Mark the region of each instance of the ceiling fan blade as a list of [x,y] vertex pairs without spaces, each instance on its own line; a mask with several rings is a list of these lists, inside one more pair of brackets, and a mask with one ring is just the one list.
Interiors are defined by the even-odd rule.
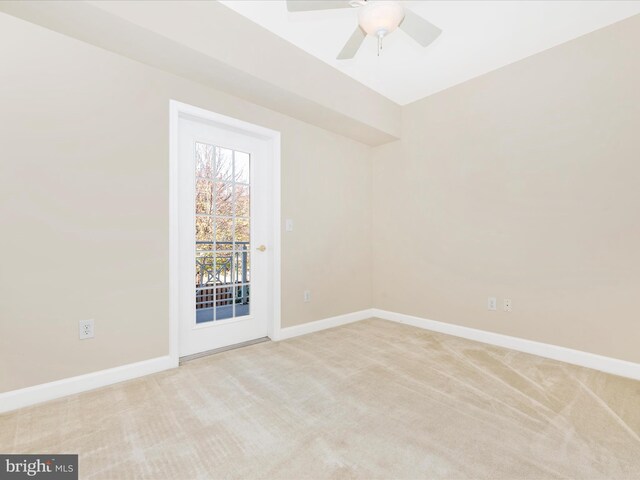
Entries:
[[409,10],[405,9],[405,16],[399,27],[421,45],[425,47],[432,43],[442,32],[442,30],[420,16]]
[[343,8],[351,8],[351,6],[347,0],[287,0],[287,10],[290,12],[295,12],[310,11]]
[[349,59],[353,58],[359,49],[367,34],[358,26],[349,39],[339,54],[338,53],[337,59]]

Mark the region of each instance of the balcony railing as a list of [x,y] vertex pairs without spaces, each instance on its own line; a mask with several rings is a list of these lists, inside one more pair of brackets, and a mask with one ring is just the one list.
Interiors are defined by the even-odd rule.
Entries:
[[[224,307],[232,307],[235,302],[237,311],[243,305],[248,306],[250,291],[249,242],[235,242],[235,248],[232,242],[196,241],[196,310]],[[214,254],[213,248],[215,245],[218,255]],[[247,307],[242,309],[248,311]]]

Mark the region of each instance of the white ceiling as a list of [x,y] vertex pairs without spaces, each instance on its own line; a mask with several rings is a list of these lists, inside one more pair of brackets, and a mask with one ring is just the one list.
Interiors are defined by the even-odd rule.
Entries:
[[288,13],[284,0],[226,0],[220,2],[225,5],[402,106],[409,103],[610,24],[640,13],[640,1],[402,1],[403,5],[440,27],[444,33],[429,47],[423,48],[399,30],[385,38],[381,57],[376,56],[376,40],[369,36],[354,59],[338,61],[334,59],[357,25],[357,9],[341,9],[296,13]]

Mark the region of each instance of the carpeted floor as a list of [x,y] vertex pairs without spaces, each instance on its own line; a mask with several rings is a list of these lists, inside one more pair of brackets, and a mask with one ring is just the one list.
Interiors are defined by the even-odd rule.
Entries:
[[640,479],[640,383],[582,368],[380,320],[373,319],[281,342],[268,342],[195,360],[177,369],[0,416],[0,453],[80,453],[80,478],[113,479],[180,479],[199,478],[302,479],[373,478],[396,479]]

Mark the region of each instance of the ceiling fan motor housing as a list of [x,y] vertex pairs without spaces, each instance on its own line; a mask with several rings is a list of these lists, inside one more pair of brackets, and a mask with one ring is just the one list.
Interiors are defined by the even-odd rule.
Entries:
[[403,20],[404,16],[404,9],[397,1],[372,1],[367,3],[358,11],[358,21],[360,26],[367,34],[381,38],[395,30]]
[[428,46],[441,34],[442,30],[425,19],[408,9],[404,9],[400,2],[388,0],[315,0],[311,1],[291,0],[286,0],[288,12],[296,12],[333,9],[341,9],[358,8],[358,25],[353,32],[336,58],[340,60],[353,59],[368,35],[377,37],[379,55],[382,48],[382,42],[384,37],[398,28],[402,29],[407,35],[424,47]]

